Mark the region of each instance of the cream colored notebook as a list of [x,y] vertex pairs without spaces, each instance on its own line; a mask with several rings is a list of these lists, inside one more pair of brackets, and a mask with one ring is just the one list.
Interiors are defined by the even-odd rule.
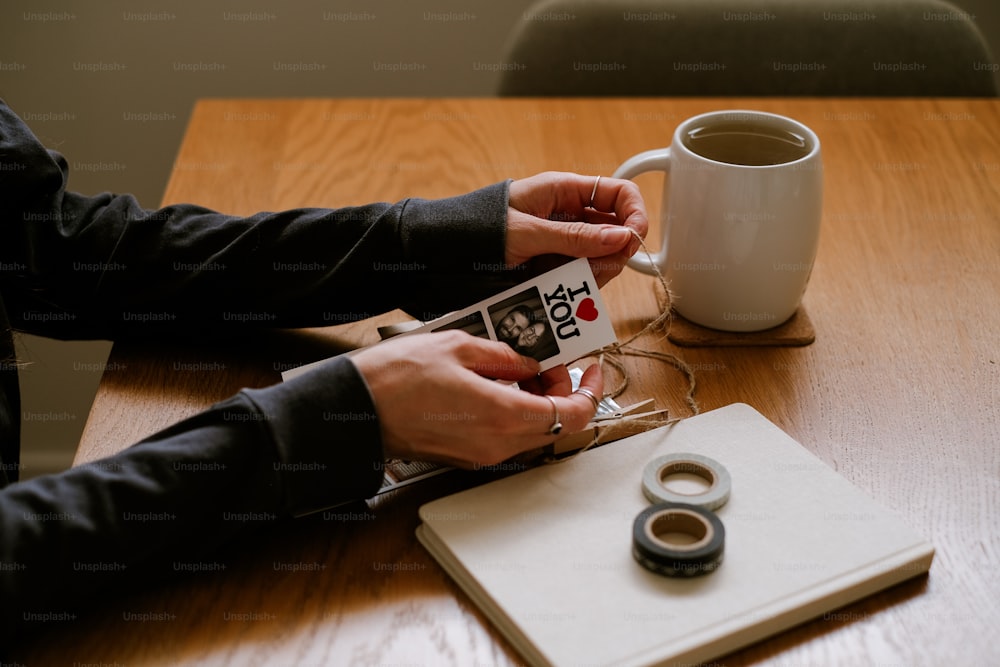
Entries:
[[[541,467],[423,505],[417,534],[421,542],[532,665],[639,665],[684,664],[708,661],[929,570],[934,550],[927,542],[748,405],[735,404],[584,453],[574,460]],[[732,498],[716,512],[726,527],[725,560],[715,573],[688,579],[667,578],[645,570],[631,558],[632,521],[648,504],[641,490],[642,471],[649,460],[670,452],[694,452],[713,458],[727,468],[732,478]]]

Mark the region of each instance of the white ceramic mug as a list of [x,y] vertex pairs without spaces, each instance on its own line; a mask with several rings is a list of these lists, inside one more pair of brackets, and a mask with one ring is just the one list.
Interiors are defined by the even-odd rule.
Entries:
[[821,216],[823,175],[819,138],[806,126],[789,118],[759,111],[731,110],[695,115],[676,128],[670,147],[647,151],[629,158],[613,176],[628,179],[646,171],[666,171],[661,218],[662,247],[651,257],[640,252],[629,261],[630,268],[655,275],[654,264],[670,284],[674,308],[687,320],[714,329],[744,332],[764,330],[785,323],[797,310],[810,276],[817,249]]

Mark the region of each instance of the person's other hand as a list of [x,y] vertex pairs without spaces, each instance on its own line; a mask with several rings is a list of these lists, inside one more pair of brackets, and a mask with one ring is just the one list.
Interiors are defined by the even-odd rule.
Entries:
[[527,178],[513,181],[510,186],[507,222],[506,261],[509,265],[519,265],[537,258],[545,265],[544,255],[554,255],[589,258],[598,284],[602,286],[621,272],[627,261],[641,246],[630,229],[644,239],[648,229],[647,213],[639,190],[633,181],[603,177],[597,183],[597,177],[558,172],[546,172]]
[[[563,427],[560,437],[581,430],[595,414],[594,404],[586,395],[571,394],[571,381],[564,365],[539,374],[537,361],[517,354],[506,344],[479,338],[459,330],[401,336],[361,350],[351,358],[369,386],[380,422],[385,456],[413,460],[435,461],[466,468],[496,464],[518,454],[545,446],[558,438],[548,432],[556,417],[553,400]],[[580,384],[602,397],[603,381],[599,366],[595,364],[586,370]],[[518,381],[525,391],[495,380]]]

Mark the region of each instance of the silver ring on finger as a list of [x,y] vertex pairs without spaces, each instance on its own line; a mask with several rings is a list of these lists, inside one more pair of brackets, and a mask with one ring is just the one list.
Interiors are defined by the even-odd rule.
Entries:
[[547,395],[544,397],[549,400],[552,405],[554,412],[554,418],[552,423],[548,430],[549,435],[556,435],[560,433],[563,427],[560,418],[559,412],[554,398]]
[[589,389],[585,387],[581,387],[572,392],[575,394],[581,394],[587,397],[593,403],[595,412],[597,411],[599,407],[600,401],[593,392]]
[[589,207],[591,208],[595,208],[595,199],[598,187],[601,177],[602,176],[598,175],[595,182],[590,198]]

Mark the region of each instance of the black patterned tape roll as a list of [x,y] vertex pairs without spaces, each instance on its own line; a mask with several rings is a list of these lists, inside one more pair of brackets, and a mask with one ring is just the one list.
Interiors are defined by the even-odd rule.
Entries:
[[[632,552],[635,560],[647,569],[658,574],[675,577],[688,577],[706,574],[718,568],[723,559],[725,532],[722,522],[713,512],[694,505],[679,503],[657,503],[643,510],[636,518],[633,525],[633,541]],[[684,540],[670,539],[684,535]]]

